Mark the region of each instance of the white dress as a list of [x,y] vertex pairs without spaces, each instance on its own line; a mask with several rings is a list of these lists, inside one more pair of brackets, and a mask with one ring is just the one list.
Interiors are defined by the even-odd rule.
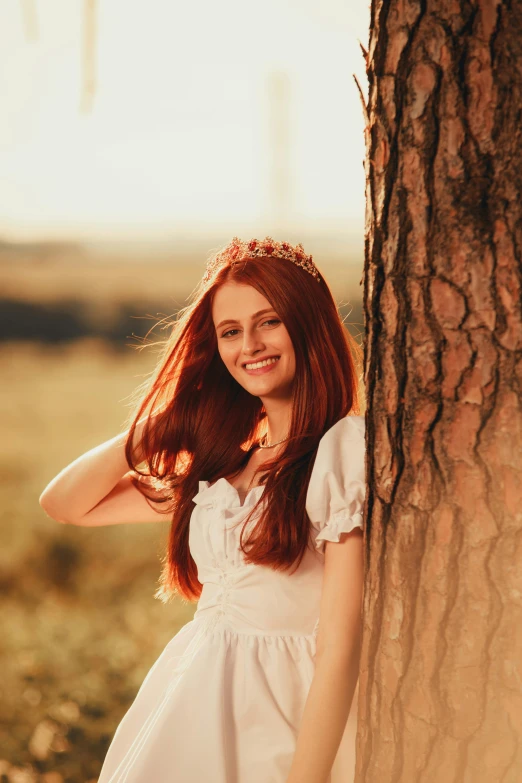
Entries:
[[[145,678],[134,701],[116,730],[97,783],[285,783],[295,749],[301,718],[313,675],[324,559],[324,541],[339,541],[341,533],[363,525],[364,477],[364,417],[351,415],[338,421],[321,438],[307,493],[306,508],[311,521],[314,549],[308,549],[299,567],[292,575],[255,564],[245,564],[238,545],[240,526],[230,529],[262,495],[263,486],[251,488],[242,507],[237,490],[223,477],[211,485],[201,480],[190,522],[189,544],[203,588],[194,617],[169,642]],[[353,783],[358,684],[346,728],[333,766],[330,783]]]

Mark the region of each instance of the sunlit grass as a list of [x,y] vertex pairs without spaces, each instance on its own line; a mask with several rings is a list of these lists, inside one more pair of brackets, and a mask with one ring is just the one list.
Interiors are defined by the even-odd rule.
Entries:
[[[154,598],[167,524],[115,526],[90,530],[61,525],[48,518],[38,504],[38,496],[55,473],[83,452],[120,432],[127,414],[126,399],[153,367],[154,354],[132,350],[115,354],[102,344],[88,341],[59,350],[30,344],[4,345],[0,350],[5,382],[0,386],[1,433],[0,462],[0,506],[1,510],[0,555],[2,597],[3,643],[0,653],[0,773],[10,770],[10,779],[54,782],[95,780],[111,736],[147,672],[167,641],[192,617],[195,606],[178,601],[165,606]],[[17,773],[11,765],[26,771]],[[55,777],[43,777],[53,770]]]

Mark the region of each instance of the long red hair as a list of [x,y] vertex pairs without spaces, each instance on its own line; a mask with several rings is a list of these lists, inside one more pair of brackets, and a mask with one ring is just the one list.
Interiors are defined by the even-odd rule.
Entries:
[[[305,506],[307,488],[320,437],[345,415],[360,413],[359,382],[362,350],[343,323],[331,292],[322,275],[319,281],[291,261],[274,257],[259,257],[222,266],[206,285],[202,280],[192,295],[190,303],[169,323],[172,332],[164,343],[154,374],[138,391],[140,399],[130,417],[125,453],[135,484],[148,499],[167,504],[165,509],[172,517],[166,556],[157,594],[163,601],[175,594],[192,601],[199,598],[202,588],[189,547],[189,524],[199,480],[214,481],[222,477],[234,477],[244,468],[263,430],[266,412],[260,398],[250,394],[231,376],[219,355],[211,305],[217,288],[229,280],[254,287],[269,301],[288,331],[296,355],[290,438],[258,478],[266,486],[252,513],[265,506],[247,540],[240,543],[246,561],[282,570],[299,565],[310,541],[310,525]],[[137,465],[131,446],[137,421],[146,416],[139,446],[144,459]]]

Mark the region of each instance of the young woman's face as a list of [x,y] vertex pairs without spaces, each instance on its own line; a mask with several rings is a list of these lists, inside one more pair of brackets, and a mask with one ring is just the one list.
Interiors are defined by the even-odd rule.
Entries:
[[[295,373],[295,353],[288,333],[277,313],[266,298],[252,286],[230,282],[222,284],[215,294],[212,311],[219,353],[230,374],[250,393],[261,398],[291,398],[293,380]],[[263,367],[256,366],[263,361]]]

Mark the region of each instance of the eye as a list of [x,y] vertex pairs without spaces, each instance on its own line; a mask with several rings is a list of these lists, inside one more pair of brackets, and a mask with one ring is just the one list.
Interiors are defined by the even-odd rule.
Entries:
[[[281,323],[281,318],[268,318],[259,325],[261,326],[265,326],[265,324],[273,325],[275,324],[276,326]],[[221,339],[230,337],[234,337],[237,332],[239,332],[239,329],[229,329],[221,335]]]

